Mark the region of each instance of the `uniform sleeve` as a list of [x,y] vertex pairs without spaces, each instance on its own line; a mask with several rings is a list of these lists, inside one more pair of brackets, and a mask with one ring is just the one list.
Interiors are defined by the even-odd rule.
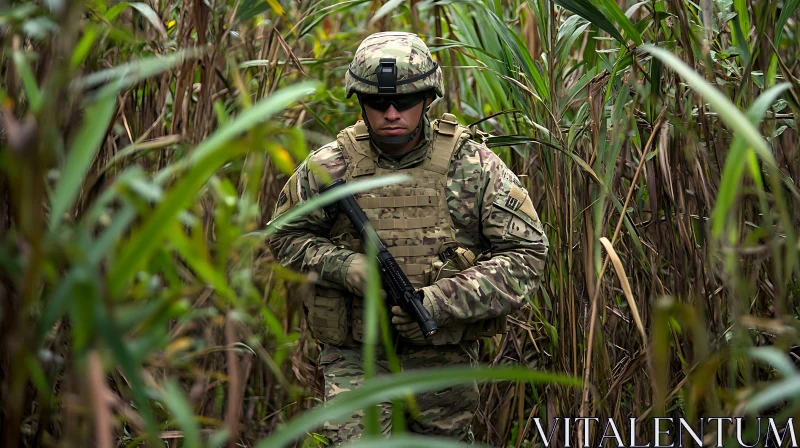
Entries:
[[[343,288],[345,273],[356,253],[351,250],[336,246],[329,239],[329,229],[333,223],[323,209],[315,209],[309,213],[279,227],[268,243],[273,256],[283,266],[305,274],[316,273],[318,286]],[[336,142],[321,148],[313,153],[295,171],[289,179],[280,194],[277,202],[273,220],[318,194],[323,183],[315,173],[319,169],[325,170],[333,179],[343,176],[345,168],[344,160]]]
[[507,315],[524,305],[539,287],[544,270],[549,243],[529,195],[516,176],[488,147],[479,149],[482,160],[480,179],[483,190],[479,205],[482,236],[488,240],[492,257],[452,277],[443,279],[424,289],[432,304],[434,320],[441,326],[459,322],[466,323]]

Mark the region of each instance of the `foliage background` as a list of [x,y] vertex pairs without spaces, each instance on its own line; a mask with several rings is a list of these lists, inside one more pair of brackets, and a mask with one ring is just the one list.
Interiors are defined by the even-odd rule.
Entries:
[[[509,334],[482,341],[482,363],[565,373],[585,381],[578,389],[557,377],[507,376],[513,381],[481,382],[483,401],[475,420],[477,439],[491,446],[528,446],[535,435],[532,417],[581,416],[640,418],[642,435],[653,429],[647,419],[661,415],[800,416],[798,324],[800,301],[797,285],[798,171],[798,1],[702,0],[698,3],[673,0],[514,0],[178,1],[120,2],[0,2],[2,105],[0,200],[0,342],[3,446],[137,445],[146,440],[176,446],[254,444],[318,403],[317,348],[304,329],[299,296],[312,279],[276,267],[264,243],[277,193],[298,162],[359,117],[355,101],[343,98],[343,74],[359,42],[373,31],[407,29],[423,36],[444,68],[448,96],[434,105],[432,116],[448,111],[493,136],[487,141],[522,178],[545,225],[551,244],[546,281],[529,306],[512,316]],[[320,443],[310,421],[303,444]]]

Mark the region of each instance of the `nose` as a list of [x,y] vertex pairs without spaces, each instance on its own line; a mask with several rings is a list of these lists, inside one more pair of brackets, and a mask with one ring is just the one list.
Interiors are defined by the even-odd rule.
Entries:
[[394,121],[398,120],[401,116],[393,104],[390,104],[384,113],[384,118],[388,121]]

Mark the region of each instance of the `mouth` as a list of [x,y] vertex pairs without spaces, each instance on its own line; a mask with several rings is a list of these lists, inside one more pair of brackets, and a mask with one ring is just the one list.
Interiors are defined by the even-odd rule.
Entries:
[[399,127],[385,127],[381,129],[385,134],[390,135],[401,135],[405,133],[405,128]]

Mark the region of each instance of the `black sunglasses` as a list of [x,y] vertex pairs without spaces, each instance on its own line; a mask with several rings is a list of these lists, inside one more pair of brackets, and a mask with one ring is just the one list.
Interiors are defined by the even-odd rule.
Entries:
[[417,93],[398,95],[381,95],[359,94],[359,98],[361,103],[375,110],[384,111],[388,109],[389,105],[393,105],[397,111],[403,111],[412,108],[427,98],[427,92],[419,92]]

